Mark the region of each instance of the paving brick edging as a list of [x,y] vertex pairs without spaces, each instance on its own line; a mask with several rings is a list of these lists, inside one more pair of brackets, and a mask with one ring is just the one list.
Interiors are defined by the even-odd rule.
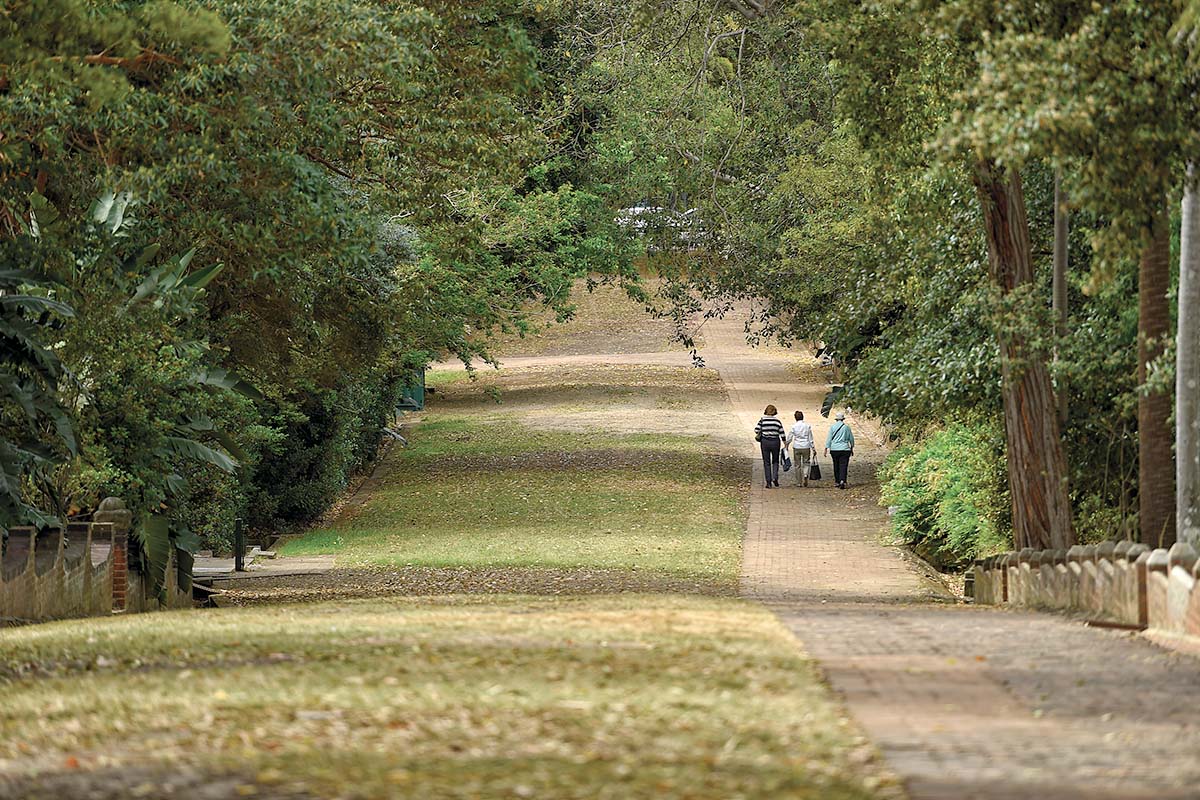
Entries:
[[1068,550],[1034,550],[1029,548],[975,561],[971,571],[975,603],[1083,612],[1098,620],[1170,633],[1200,637],[1200,560],[1193,546],[1180,542],[1167,549],[1152,549],[1142,544],[1123,541],[1072,547]]

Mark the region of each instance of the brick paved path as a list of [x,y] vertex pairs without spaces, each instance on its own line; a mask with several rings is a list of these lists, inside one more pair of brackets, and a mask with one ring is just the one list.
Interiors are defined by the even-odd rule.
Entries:
[[[819,662],[851,712],[906,783],[913,800],[990,798],[1200,798],[1200,659],[1162,650],[1137,636],[1093,628],[1056,616],[953,605],[895,549],[878,543],[886,518],[877,505],[873,472],[882,453],[851,418],[859,443],[850,473],[851,490],[832,489],[830,460],[820,459],[827,478],[816,488],[798,489],[789,473],[781,477],[782,489],[763,490],[761,465],[756,458],[743,565],[743,592],[774,610]],[[817,414],[826,386],[801,384],[787,372],[785,352],[753,352],[744,343],[740,323],[709,323],[703,355],[723,376],[750,455],[756,451],[750,432],[765,404],[774,402],[787,422],[798,407],[815,423],[820,447],[829,423]]]

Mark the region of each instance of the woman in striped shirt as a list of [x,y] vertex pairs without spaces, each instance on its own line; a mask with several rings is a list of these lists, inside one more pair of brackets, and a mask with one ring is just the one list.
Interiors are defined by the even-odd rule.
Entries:
[[760,444],[761,453],[764,467],[766,488],[779,487],[779,466],[781,446],[786,434],[783,424],[777,417],[777,408],[769,404],[755,427],[755,435]]

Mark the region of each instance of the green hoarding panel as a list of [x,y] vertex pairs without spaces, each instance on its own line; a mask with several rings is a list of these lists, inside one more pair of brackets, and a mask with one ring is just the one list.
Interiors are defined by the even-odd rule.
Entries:
[[414,373],[410,383],[404,388],[399,406],[399,410],[423,410],[425,403],[425,370],[423,369]]

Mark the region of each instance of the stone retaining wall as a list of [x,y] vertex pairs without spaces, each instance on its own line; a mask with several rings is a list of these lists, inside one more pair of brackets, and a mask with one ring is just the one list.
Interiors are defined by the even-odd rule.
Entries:
[[28,622],[108,614],[121,611],[138,612],[166,607],[187,607],[192,605],[190,580],[181,585],[174,560],[167,566],[166,603],[149,594],[148,583],[137,573],[128,570],[128,536],[132,516],[120,500],[109,498],[103,502],[90,523],[71,523],[64,529],[37,530],[25,527],[11,527],[0,561],[0,624]]
[[1124,541],[1072,547],[1068,550],[1050,551],[1023,550],[976,561],[971,569],[976,603],[1083,612],[1095,620],[1200,637],[1200,564],[1195,548],[1180,542],[1170,548],[1153,550],[1141,544]]

